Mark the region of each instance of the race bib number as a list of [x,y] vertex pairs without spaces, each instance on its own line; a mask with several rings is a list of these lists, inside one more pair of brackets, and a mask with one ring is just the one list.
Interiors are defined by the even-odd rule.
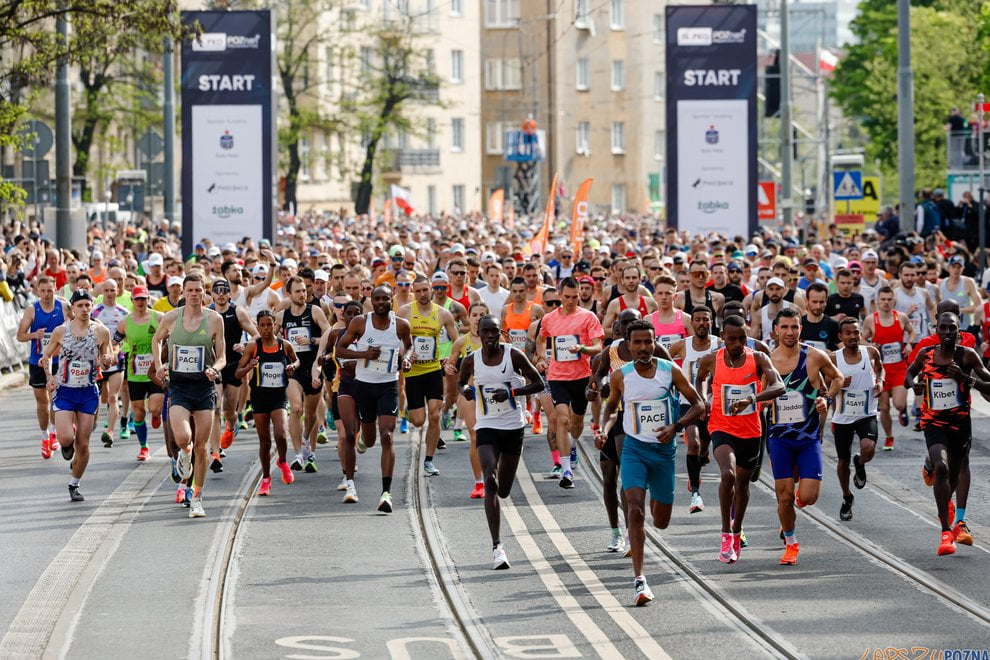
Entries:
[[151,353],[147,354],[135,354],[133,357],[133,375],[147,376],[150,372],[153,360]]
[[497,386],[491,386],[485,385],[480,387],[480,393],[479,404],[482,414],[486,416],[493,416],[503,414],[516,409],[517,405],[515,398],[510,395],[506,401],[499,402],[494,399],[495,392],[510,392],[510,386],[507,382],[506,384]]
[[634,427],[633,431],[634,435],[642,435],[655,436],[666,426],[670,423],[671,415],[670,399],[665,399],[632,402],[632,407]]
[[807,398],[799,392],[789,391],[783,395],[775,399],[772,407],[774,424],[788,424],[801,423],[807,421]]
[[527,339],[527,333],[525,330],[511,329],[507,332],[512,346],[520,350],[525,350],[525,347]]
[[260,376],[259,380],[261,388],[271,388],[278,389],[286,386],[285,377],[285,366],[280,362],[266,362],[259,365],[260,371]]
[[822,350],[827,350],[827,346],[825,342],[812,340],[805,340],[804,343],[814,348]]
[[445,325],[441,327],[439,338],[440,343],[449,343],[450,339],[449,334]]
[[45,332],[40,342],[40,352],[43,353],[47,348],[51,340],[52,332]]
[[302,352],[311,351],[311,345],[308,343],[304,344],[300,343],[300,339],[305,339],[308,341],[310,338],[310,330],[306,327],[293,327],[287,329],[287,338],[292,345],[296,352]]
[[[756,384],[752,383],[748,385],[722,385],[722,392],[723,414],[728,416],[731,415],[730,408],[734,402],[751,397],[755,400],[756,390]],[[746,415],[756,413],[756,406],[754,402],[738,413],[738,415]]]
[[85,387],[92,384],[93,366],[92,362],[79,360],[72,360],[66,367],[66,379],[64,384],[69,387]]
[[916,338],[922,337],[922,326],[923,320],[918,312],[910,317],[909,318],[909,322],[911,326],[914,330]]
[[674,343],[682,338],[680,334],[670,334],[666,335],[660,335],[658,338],[659,343],[666,349],[669,351],[670,348]]
[[962,405],[962,399],[959,384],[955,379],[931,379],[928,381],[927,394],[927,402],[930,409],[938,411],[953,409]]
[[891,364],[901,362],[903,359],[903,348],[901,344],[895,342],[881,345],[881,356],[883,364]]
[[869,408],[869,402],[871,394],[871,390],[841,390],[839,396],[837,407],[838,414],[860,417],[866,416]]
[[198,374],[205,372],[205,347],[199,346],[187,346],[175,345],[172,352],[171,369],[173,372],[185,374]]
[[553,337],[554,345],[554,359],[558,362],[563,362],[576,361],[580,359],[580,353],[571,353],[570,348],[579,346],[579,339],[578,335],[565,335]]
[[382,347],[378,358],[373,360],[369,359],[364,359],[364,367],[370,371],[381,373],[392,373],[396,372],[395,365],[396,349]]
[[413,336],[413,360],[423,362],[433,361],[437,359],[437,342],[435,337],[429,336]]

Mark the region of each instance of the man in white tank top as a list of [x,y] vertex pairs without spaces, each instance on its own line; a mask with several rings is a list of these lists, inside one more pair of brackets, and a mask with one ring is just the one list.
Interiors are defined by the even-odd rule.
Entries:
[[[835,401],[832,426],[837,458],[837,474],[843,497],[839,515],[840,520],[847,521],[853,518],[852,507],[854,497],[849,488],[850,461],[855,469],[854,485],[860,490],[865,486],[867,479],[865,464],[874,458],[878,436],[877,415],[877,401],[883,388],[884,370],[880,354],[875,346],[860,344],[860,326],[858,320],[846,317],[840,324],[840,338],[843,349],[833,352],[833,359],[839,371],[844,377],[843,387]],[[860,452],[851,457],[852,442],[857,434],[860,440]]]
[[960,307],[961,330],[965,330],[974,324],[972,314],[981,304],[981,298],[976,283],[972,278],[962,275],[965,262],[964,256],[956,254],[949,259],[948,266],[949,277],[943,279],[939,286],[941,299],[955,299]]
[[862,266],[862,276],[859,282],[859,292],[864,298],[867,312],[876,311],[875,302],[879,289],[887,283],[885,272],[877,267],[879,262],[878,256],[876,252],[872,250],[868,250],[864,252],[859,260]]
[[770,302],[760,308],[759,313],[753,316],[750,332],[751,337],[760,339],[771,346],[772,323],[777,314],[784,309],[797,307],[793,304],[783,299],[786,291],[784,282],[779,277],[774,277],[768,280],[764,293]]
[[896,299],[895,304],[895,309],[907,315],[910,325],[914,328],[915,336],[919,338],[929,335],[930,320],[935,318],[936,307],[934,300],[927,289],[917,286],[919,278],[917,264],[910,262],[901,263],[899,274],[900,287],[895,288]]

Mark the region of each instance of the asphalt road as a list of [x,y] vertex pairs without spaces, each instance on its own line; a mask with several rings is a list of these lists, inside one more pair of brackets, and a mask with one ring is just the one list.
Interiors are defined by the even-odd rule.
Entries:
[[[244,431],[229,451],[223,474],[210,475],[203,495],[208,517],[192,521],[177,504],[159,431],[151,431],[152,460],[137,464],[135,440],[96,447],[82,487],[87,502],[73,505],[67,498],[68,467],[60,457],[40,458],[30,391],[18,389],[0,395],[4,432],[0,438],[0,536],[5,570],[0,571],[0,657],[137,658],[343,658],[548,657],[659,658],[803,656],[810,657],[895,657],[897,648],[916,658],[925,650],[986,649],[990,638],[990,461],[988,405],[980,404],[971,462],[973,481],[967,515],[977,543],[950,557],[936,558],[938,535],[931,492],[919,478],[922,434],[898,427],[896,451],[879,453],[869,467],[869,485],[857,494],[852,522],[838,523],[839,496],[830,437],[825,440],[826,468],[822,496],[811,515],[799,514],[797,532],[802,548],[798,566],[778,566],[781,549],[773,494],[755,483],[745,527],[751,545],[734,566],[718,562],[717,478],[712,465],[703,472],[704,513],[688,514],[682,457],[673,521],[659,536],[670,555],[649,544],[645,571],[658,600],[644,608],[633,608],[630,561],[604,551],[610,536],[593,467],[581,461],[574,490],[565,491],[543,476],[550,464],[545,440],[528,436],[517,482],[503,509],[502,539],[513,568],[494,572],[482,501],[467,498],[472,485],[467,444],[452,442],[435,457],[441,476],[425,479],[419,475],[413,434],[398,435],[393,515],[375,511],[380,487],[377,447],[359,458],[358,504],[341,504],[340,471],[332,441],[318,452],[320,470],[286,486],[276,478],[271,498],[248,497],[257,484],[256,435]],[[676,563],[691,568],[701,583],[686,577]],[[427,529],[435,530],[435,544],[428,543]]]

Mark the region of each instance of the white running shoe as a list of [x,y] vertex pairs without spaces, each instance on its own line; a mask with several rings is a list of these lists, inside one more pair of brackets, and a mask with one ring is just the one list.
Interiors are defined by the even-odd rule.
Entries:
[[178,449],[177,470],[181,480],[189,479],[192,475],[193,470],[192,465],[191,452],[188,450]]
[[629,558],[632,554],[632,549],[630,544],[628,531],[627,531],[624,538],[625,544],[625,549],[623,555],[624,558]]
[[343,503],[357,503],[359,500],[356,492],[356,488],[352,485],[347,485],[345,482],[345,488],[346,492],[343,498]]
[[388,514],[392,513],[392,498],[389,492],[385,491],[381,495],[378,506],[378,511]]
[[357,453],[362,454],[367,451],[367,447],[363,440],[363,437],[359,436],[356,443],[356,449]]
[[620,552],[624,547],[623,538],[620,532],[613,532],[611,537],[611,541],[606,549],[607,552],[614,553]]
[[341,483],[338,485],[337,490],[340,491],[346,491],[347,489],[347,480],[346,476],[343,476],[342,479]]
[[493,553],[493,569],[496,570],[510,569],[510,565],[505,552],[500,543],[499,545],[494,548]]
[[427,476],[437,476],[441,473],[434,465],[432,461],[425,461],[423,467],[424,474]]
[[689,509],[690,513],[692,514],[704,511],[704,503],[702,498],[699,493],[696,491],[692,492]]
[[191,500],[189,515],[190,518],[200,518],[206,516],[203,506],[201,497],[198,497]]
[[654,595],[647,583],[645,577],[641,576],[634,579],[634,606],[643,606],[645,605],[654,599]]

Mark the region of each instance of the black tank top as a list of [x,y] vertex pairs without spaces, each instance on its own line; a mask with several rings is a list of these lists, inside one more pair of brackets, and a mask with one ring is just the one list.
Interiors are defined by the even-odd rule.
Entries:
[[[220,313],[223,320],[226,359],[228,365],[232,364],[236,365],[239,361],[240,355],[233,350],[234,344],[240,343],[243,335],[243,330],[238,319],[235,305],[230,303],[226,311]],[[216,304],[209,306],[216,312]]]
[[[711,334],[715,336],[719,336],[719,327],[717,323],[718,317],[713,302],[712,292],[706,288],[705,291],[705,301],[704,305],[711,311],[712,317],[712,325]],[[685,292],[683,313],[690,317],[695,307],[695,303],[692,297],[690,287]]]
[[276,390],[284,388],[288,385],[285,369],[287,362],[283,339],[277,338],[277,350],[270,352],[262,351],[262,341],[259,337],[256,341],[256,355],[259,361],[258,365],[254,368],[249,382],[252,392],[257,389],[266,390]]
[[[304,311],[299,315],[293,314],[290,307],[283,312],[282,327],[283,338],[292,344],[301,363],[311,366],[316,356],[317,344],[321,334],[321,328],[313,321],[313,305],[307,303]],[[293,340],[300,335],[309,339],[310,345],[300,345]]]

